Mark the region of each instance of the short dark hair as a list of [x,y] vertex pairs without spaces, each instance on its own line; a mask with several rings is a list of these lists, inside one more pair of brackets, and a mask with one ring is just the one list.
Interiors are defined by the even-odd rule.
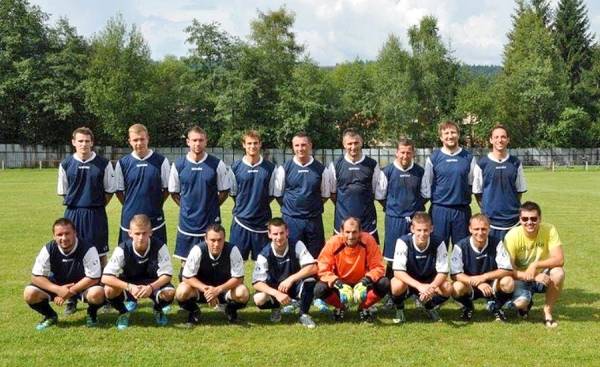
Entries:
[[488,226],[490,225],[490,221],[488,217],[485,215],[481,213],[476,213],[478,214],[475,214],[470,218],[469,223],[470,224],[474,221],[480,221],[484,222],[488,224]]
[[71,227],[75,232],[76,230],[75,224],[71,220],[67,218],[61,217],[54,221],[52,228],[52,232],[54,233],[54,231],[55,227],[60,226],[71,226]]
[[210,231],[214,232],[221,233],[224,235],[226,234],[225,229],[221,224],[217,223],[211,223],[213,224],[209,224],[206,229],[206,233],[208,233]]
[[189,128],[186,133],[186,138],[188,138],[189,134],[193,132],[196,133],[203,135],[204,135],[205,138],[208,138],[207,132],[202,128],[196,125]]
[[441,136],[442,131],[447,129],[451,127],[455,128],[458,134],[459,133],[460,135],[460,129],[457,123],[456,122],[449,120],[448,120],[441,122],[438,126],[438,135]]
[[292,138],[304,138],[308,140],[311,145],[313,144],[311,137],[305,132],[303,131],[299,131],[301,132],[297,132]]
[[283,226],[286,228],[288,228],[287,224],[285,222],[282,218],[278,217],[275,217],[268,221],[268,228],[269,230],[271,226],[279,227]]
[[411,220],[412,223],[425,223],[432,224],[432,220],[430,216],[427,212],[421,211],[417,211],[413,216]]
[[76,134],[80,134],[90,136],[92,142],[94,142],[94,137],[93,133],[91,129],[87,127],[79,127],[75,129],[72,134],[72,139],[75,139],[76,135]]
[[508,130],[506,126],[499,123],[497,123],[491,128],[489,136],[491,138],[495,130],[500,129],[504,130],[506,133],[507,137],[510,137],[510,135]]
[[542,212],[540,206],[536,203],[532,201],[527,201],[523,203],[522,203],[519,209],[519,213],[520,215],[522,211],[536,211],[541,218]]
[[398,141],[397,144],[397,148],[399,148],[401,146],[410,146],[414,152],[415,149],[415,146],[413,141],[410,139],[405,137],[401,137]]
[[361,141],[362,143],[363,139],[362,137],[356,129],[352,128],[348,128],[343,132],[342,139],[343,139],[348,136],[349,137],[358,137]]
[[244,132],[241,138],[241,142],[242,144],[245,143],[246,138],[252,138],[257,140],[262,143],[262,139],[260,133],[256,130],[251,129]]

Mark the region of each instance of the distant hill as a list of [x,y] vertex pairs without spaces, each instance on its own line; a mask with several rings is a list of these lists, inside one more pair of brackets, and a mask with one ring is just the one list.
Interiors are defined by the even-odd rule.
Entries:
[[493,65],[462,65],[463,68],[476,75],[480,75],[488,77],[492,77],[497,75],[501,72],[502,68],[501,66]]

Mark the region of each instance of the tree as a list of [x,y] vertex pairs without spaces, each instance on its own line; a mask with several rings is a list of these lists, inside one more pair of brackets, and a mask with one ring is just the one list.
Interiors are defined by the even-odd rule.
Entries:
[[488,135],[490,130],[495,123],[494,119],[495,113],[494,79],[479,75],[467,74],[464,81],[458,91],[456,99],[456,116],[461,119],[471,119],[470,124],[466,127],[471,130],[461,135],[469,137],[470,146],[487,146]]
[[589,115],[580,107],[575,108],[567,107],[561,114],[558,123],[550,128],[548,132],[552,142],[552,145],[562,147],[576,147],[580,148],[587,147],[591,147],[594,137],[590,133],[592,129],[592,122]]

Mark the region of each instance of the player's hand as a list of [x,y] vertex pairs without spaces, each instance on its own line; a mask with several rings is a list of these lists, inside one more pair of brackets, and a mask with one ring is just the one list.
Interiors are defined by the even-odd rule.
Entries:
[[362,282],[358,282],[353,288],[353,296],[355,303],[359,304],[363,302],[366,298],[367,292],[367,286]]
[[287,305],[291,303],[291,299],[288,294],[278,291],[275,297],[280,304],[283,305]]
[[289,291],[292,287],[294,283],[293,282],[290,278],[287,278],[279,284],[278,289],[280,292],[284,293],[288,293]]
[[217,287],[208,286],[207,287],[204,292],[204,296],[208,302],[209,302],[214,299],[218,299],[218,297],[220,293]]
[[420,284],[417,288],[419,292],[419,297],[421,301],[425,302],[431,299],[435,292],[436,287],[434,287],[429,284]]
[[524,273],[525,279],[527,281],[532,281],[535,279],[537,267],[537,262],[534,262],[530,264]]
[[220,303],[218,297],[214,297],[216,298],[213,298],[209,301],[207,300],[209,307],[215,307]]
[[142,289],[144,286],[132,284],[131,283],[129,292],[131,293],[134,298],[139,299],[141,298]]
[[61,298],[66,299],[70,298],[75,293],[71,292],[70,287],[74,285],[74,283],[70,283],[58,287],[60,288],[55,292],[57,296]]
[[353,300],[353,288],[349,285],[342,282],[338,279],[334,284],[334,287],[338,289],[339,293],[340,300],[342,304],[346,305],[352,302]]
[[486,297],[491,297],[493,294],[493,290],[491,286],[487,283],[482,283],[477,286],[477,287],[483,294]]
[[551,280],[549,276],[545,273],[540,273],[536,275],[534,279],[535,281],[543,284],[546,286],[548,286]]
[[53,301],[57,306],[61,306],[65,303],[65,299],[64,298],[59,296],[55,296],[53,300]]
[[137,298],[147,298],[151,296],[153,291],[153,289],[151,285],[146,285],[144,286],[140,286],[140,290]]
[[484,277],[481,275],[476,275],[478,276],[473,276],[469,277],[469,281],[470,285],[474,287],[478,287],[481,284],[486,282],[485,277]]

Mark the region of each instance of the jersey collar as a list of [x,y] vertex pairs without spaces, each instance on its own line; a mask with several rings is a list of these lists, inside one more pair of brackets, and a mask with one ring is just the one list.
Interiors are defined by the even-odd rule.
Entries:
[[247,157],[243,156],[242,158],[242,163],[243,163],[248,166],[253,168],[258,166],[263,163],[263,158],[261,154],[260,157],[260,158],[257,163],[253,165],[247,162],[245,158]]
[[349,163],[355,165],[359,164],[363,162],[366,156],[364,153],[361,153],[362,155],[360,159],[358,161],[354,162],[349,158],[347,154],[344,155],[344,159]]
[[153,152],[154,151],[150,149],[149,148],[148,153],[144,158],[140,158],[133,150],[131,154],[132,156],[133,157],[138,160],[144,161],[148,159],[152,156]]
[[288,253],[289,249],[289,242],[283,254],[281,255],[277,254],[276,249],[275,251],[275,246],[271,240],[271,243],[270,243],[272,251],[275,257],[281,258],[285,257]]
[[411,170],[412,169],[414,165],[414,160],[413,163],[412,161],[410,165],[407,169],[403,169],[394,159],[393,163],[395,167],[399,170],[403,172],[407,172]]
[[427,242],[427,246],[423,249],[422,250],[417,246],[415,241],[414,239],[414,235],[411,235],[411,241],[413,246],[416,251],[420,253],[424,253],[429,247],[431,242],[431,237],[429,238]]
[[448,151],[445,147],[440,148],[440,149],[442,152],[443,153],[450,156],[454,156],[457,155],[462,152],[462,147],[459,147],[456,151],[452,153]]
[[76,237],[75,245],[74,245],[72,250],[68,253],[65,253],[61,247],[57,244],[57,246],[62,255],[66,256],[70,256],[70,255],[74,254],[77,249],[78,245],[78,238]]
[[510,157],[510,154],[507,154],[507,156],[500,160],[496,159],[492,153],[488,153],[487,158],[491,160],[498,163],[503,163],[507,161]]
[[139,254],[135,248],[135,244],[134,246],[133,241],[132,239],[132,248],[135,254],[140,257],[142,258],[146,258],[150,250],[151,245],[151,241],[149,238],[148,243],[146,250],[144,254]]
[[311,165],[314,161],[314,158],[311,156],[308,162],[305,164],[304,165],[299,162],[296,158],[295,155],[292,159],[296,165],[303,167],[307,167]]
[[79,158],[77,154],[73,154],[73,158],[78,161],[82,163],[87,163],[91,161],[96,158],[96,154],[93,150],[92,153],[90,157],[86,160],[85,161]]
[[480,254],[484,252],[486,249],[489,243],[489,239],[488,239],[482,249],[480,251],[475,245],[472,237],[473,236],[469,237],[469,242],[471,247],[473,251]]
[[186,159],[190,162],[194,164],[198,164],[202,163],[207,159],[208,155],[208,153],[206,152],[204,152],[204,156],[198,161],[197,162],[190,158],[188,154],[186,154]]

